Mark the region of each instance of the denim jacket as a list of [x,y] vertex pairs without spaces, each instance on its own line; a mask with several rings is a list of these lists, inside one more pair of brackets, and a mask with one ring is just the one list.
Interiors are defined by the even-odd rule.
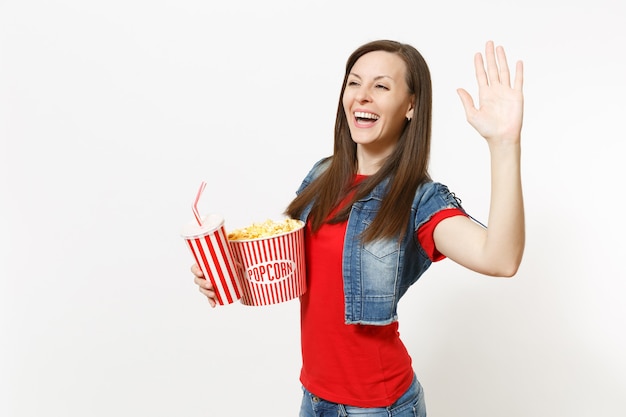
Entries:
[[[354,203],[349,216],[344,242],[342,268],[345,303],[345,324],[386,325],[397,320],[397,302],[430,266],[432,262],[418,242],[416,233],[419,227],[430,219],[434,214],[443,209],[456,207],[463,210],[458,199],[442,184],[428,181],[417,189],[411,209],[412,226],[401,239],[380,239],[364,244],[358,237],[372,222],[386,193],[387,179],[376,186],[368,196]],[[328,167],[330,160],[325,158],[316,163],[305,178],[297,192],[298,194],[305,188]],[[310,213],[312,205],[308,205],[299,218],[305,222]]]

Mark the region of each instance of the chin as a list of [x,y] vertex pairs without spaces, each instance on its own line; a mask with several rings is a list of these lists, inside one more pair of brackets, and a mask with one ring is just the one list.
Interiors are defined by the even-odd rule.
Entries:
[[351,135],[352,141],[357,144],[366,145],[372,143],[376,141],[376,138],[366,137],[362,135]]

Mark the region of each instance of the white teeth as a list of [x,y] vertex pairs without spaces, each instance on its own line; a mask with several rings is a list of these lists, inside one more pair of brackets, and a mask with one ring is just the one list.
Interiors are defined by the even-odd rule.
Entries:
[[366,119],[377,120],[379,119],[379,116],[375,114],[371,113],[361,112],[355,112],[354,114],[356,118]]

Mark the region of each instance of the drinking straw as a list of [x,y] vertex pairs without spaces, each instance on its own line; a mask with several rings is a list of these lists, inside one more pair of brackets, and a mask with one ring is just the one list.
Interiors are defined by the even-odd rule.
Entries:
[[204,180],[200,186],[193,204],[192,206],[192,210],[197,222],[200,227],[202,227],[202,220],[197,207],[198,205],[199,200],[207,184]]

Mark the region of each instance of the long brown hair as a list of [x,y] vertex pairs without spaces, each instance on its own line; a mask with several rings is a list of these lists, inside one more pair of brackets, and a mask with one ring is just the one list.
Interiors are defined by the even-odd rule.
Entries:
[[[285,213],[293,218],[298,218],[309,204],[313,203],[309,219],[313,231],[317,231],[327,219],[333,209],[353,191],[352,199],[329,222],[334,223],[347,220],[353,203],[369,194],[377,184],[389,177],[387,193],[375,218],[362,237],[364,241],[371,241],[378,238],[392,238],[405,231],[408,226],[411,207],[416,190],[420,185],[429,180],[428,167],[430,151],[432,108],[432,91],[430,71],[423,57],[413,46],[390,40],[377,40],[363,45],[354,51],[348,58],[337,111],[334,136],[334,151],[329,167],[314,181],[301,192],[288,206]],[[406,83],[410,93],[415,96],[415,104],[411,121],[406,122],[396,147],[378,171],[359,184],[355,190],[350,186],[357,171],[356,144],[352,139],[342,102],[348,76],[353,66],[360,57],[372,51],[384,51],[397,54],[406,64]]]

